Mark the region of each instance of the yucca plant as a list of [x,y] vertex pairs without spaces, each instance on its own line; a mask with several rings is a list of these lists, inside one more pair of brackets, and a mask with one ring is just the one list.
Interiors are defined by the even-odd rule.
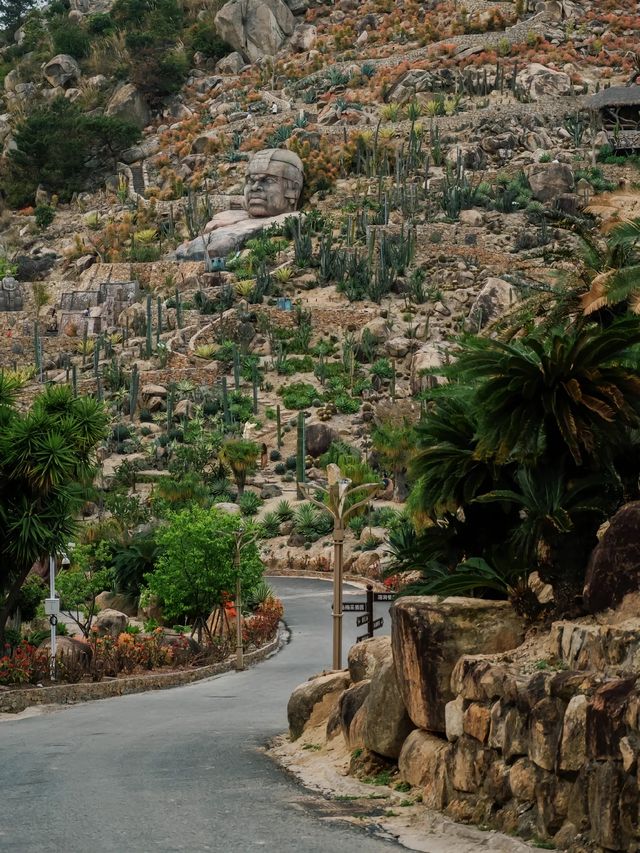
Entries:
[[278,517],[280,522],[284,522],[293,519],[294,515],[294,511],[289,501],[284,499],[279,501],[276,507],[275,511]]

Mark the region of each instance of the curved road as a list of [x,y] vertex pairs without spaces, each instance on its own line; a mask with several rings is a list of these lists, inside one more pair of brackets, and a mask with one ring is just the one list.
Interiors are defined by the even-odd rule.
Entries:
[[[322,820],[304,805],[311,799],[259,750],[269,738],[286,730],[286,702],[293,687],[330,664],[330,583],[294,578],[274,578],[269,581],[283,600],[293,641],[278,654],[244,673],[230,673],[185,687],[91,702],[36,716],[0,722],[0,852],[5,853],[86,853],[134,853],[186,851],[242,852],[261,849],[304,853],[355,852],[389,853],[398,846],[347,827]],[[354,613],[345,615],[345,648],[355,639]],[[345,599],[364,596],[359,590],[345,586]]]

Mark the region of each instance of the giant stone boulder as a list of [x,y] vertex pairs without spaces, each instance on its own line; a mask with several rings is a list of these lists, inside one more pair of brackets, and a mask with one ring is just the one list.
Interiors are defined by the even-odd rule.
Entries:
[[571,79],[567,73],[555,70],[538,63],[531,63],[518,74],[516,80],[517,85],[526,92],[532,101],[538,101],[547,97],[565,96],[572,93]]
[[60,87],[64,88],[77,82],[81,76],[81,70],[76,60],[69,55],[63,54],[59,54],[52,58],[43,68],[42,72],[44,77],[53,88]]
[[309,455],[316,458],[327,452],[332,444],[339,439],[338,433],[325,423],[320,422],[315,424],[310,424],[306,426],[305,433],[306,448]]
[[295,25],[293,14],[282,0],[229,0],[220,10],[214,19],[219,36],[249,61],[254,62],[265,56],[272,56],[276,55],[287,37],[292,35]]
[[522,642],[524,635],[523,623],[507,601],[495,601],[458,597],[450,597],[442,600],[434,596],[418,596],[399,598],[391,608],[393,657],[398,674],[399,690],[412,722],[417,726],[430,732],[445,733],[445,704],[454,699],[450,681],[453,669],[459,658],[466,654],[494,654],[515,648]]
[[321,702],[334,699],[336,703],[345,689],[349,687],[350,681],[348,672],[342,671],[335,671],[314,678],[298,686],[291,695],[288,702],[287,711],[290,735],[293,740],[297,739],[301,735],[310,719],[315,707]]
[[640,501],[625,504],[612,518],[608,528],[591,554],[587,569],[584,590],[584,603],[587,610],[593,613],[618,605],[627,593],[640,591]]
[[151,113],[148,105],[142,93],[131,83],[127,83],[115,91],[106,108],[106,115],[110,117],[116,117],[132,123],[141,129],[151,122]]
[[534,198],[542,203],[555,201],[559,196],[571,193],[574,188],[574,175],[572,169],[566,164],[558,162],[536,163],[526,168],[525,173],[530,185]]
[[367,749],[385,757],[394,759],[398,758],[405,740],[414,727],[404,703],[393,660],[389,659],[380,666],[371,682],[368,695],[363,706],[366,712],[366,720],[364,726],[364,743]]
[[517,293],[514,287],[508,282],[500,278],[489,277],[471,307],[467,321],[467,326],[471,332],[476,332],[503,316],[517,300]]

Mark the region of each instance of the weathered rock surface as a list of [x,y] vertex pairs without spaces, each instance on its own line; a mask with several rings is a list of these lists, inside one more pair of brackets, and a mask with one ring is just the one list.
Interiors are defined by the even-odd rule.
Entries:
[[584,591],[584,603],[587,610],[593,613],[618,605],[627,593],[640,591],[640,537],[637,533],[640,529],[640,500],[623,506],[612,518],[608,528],[593,551],[587,568]]
[[306,450],[309,455],[316,458],[327,452],[331,445],[333,443],[339,439],[338,433],[326,423],[307,424],[305,431]]
[[473,303],[468,316],[467,323],[468,329],[473,332],[478,332],[487,325],[502,317],[513,305],[517,300],[517,293],[514,287],[508,282],[500,278],[489,277]]
[[151,113],[148,105],[141,92],[132,83],[127,83],[118,88],[109,101],[105,112],[107,116],[116,117],[131,122],[141,129],[151,122]]
[[247,60],[254,62],[265,56],[274,56],[282,46],[286,38],[292,35],[295,24],[293,14],[282,0],[229,0],[216,15],[215,22],[218,33],[234,50],[242,54]]
[[522,621],[516,615],[508,602],[488,601],[464,598],[411,597],[398,599],[391,608],[393,653],[403,700],[414,724],[428,731],[445,733],[445,704],[454,698],[450,682],[453,669],[461,655],[481,652],[490,654],[514,648],[523,640],[524,632]]
[[65,88],[76,83],[81,78],[81,70],[79,65],[74,58],[66,54],[58,54],[46,63],[42,70],[43,75],[49,84],[53,87],[60,87]]
[[355,748],[358,744],[355,742],[358,738],[359,733],[354,730],[352,739],[351,727],[356,716],[365,703],[370,693],[370,681],[361,681],[344,691],[339,700],[338,705],[338,713],[341,731],[349,749]]
[[112,609],[106,609],[99,612],[95,619],[94,623],[99,633],[106,634],[116,637],[125,630],[129,622],[129,618],[125,613]]
[[561,195],[572,192],[574,186],[574,176],[571,167],[564,163],[556,162],[532,164],[524,170],[531,187],[535,200],[542,202],[551,202]]
[[571,93],[571,80],[568,74],[562,71],[557,71],[538,63],[531,63],[517,75],[517,83],[529,96],[534,102],[549,96],[563,96]]
[[287,713],[291,738],[296,739],[301,735],[311,715],[316,704],[320,702],[328,695],[334,695],[337,703],[338,698],[349,685],[349,674],[343,671],[329,673],[313,679],[298,686],[290,696],[287,708]]
[[400,754],[404,741],[414,726],[409,717],[401,696],[393,660],[388,660],[381,665],[371,682],[370,691],[365,703],[366,715],[364,734],[364,743],[369,750],[386,757],[396,759]]
[[373,678],[376,673],[383,664],[392,659],[391,637],[375,637],[356,644],[349,649],[348,656],[348,666],[351,679],[354,683]]
[[447,750],[447,742],[420,729],[417,729],[410,733],[403,745],[398,762],[399,771],[402,779],[415,787],[422,787],[434,776],[439,762]]

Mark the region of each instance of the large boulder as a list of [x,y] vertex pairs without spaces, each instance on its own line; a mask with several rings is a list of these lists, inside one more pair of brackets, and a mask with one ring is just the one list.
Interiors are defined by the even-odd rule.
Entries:
[[[92,656],[92,648],[87,641],[68,637],[60,636],[56,638],[56,653],[62,658],[63,664],[71,660],[75,661],[79,661],[86,665],[90,663]],[[50,650],[50,639],[48,637],[39,647]]]
[[448,742],[420,729],[416,729],[409,734],[405,741],[400,754],[398,762],[399,772],[402,779],[414,787],[424,787],[436,774],[438,767],[448,748]]
[[374,637],[355,644],[348,651],[348,666],[351,679],[354,684],[364,680],[372,679],[382,664],[392,659],[391,637]]
[[467,326],[471,332],[477,332],[503,315],[508,311],[517,300],[517,293],[514,287],[508,282],[499,278],[489,277],[471,307],[467,320]]
[[305,431],[306,450],[309,455],[316,458],[327,452],[332,444],[339,439],[338,433],[328,425],[324,423],[308,424]]
[[265,56],[272,56],[276,55],[287,37],[292,35],[295,25],[293,14],[282,0],[230,0],[220,9],[215,18],[216,29],[221,38],[248,60],[254,62]]
[[564,163],[554,162],[532,164],[525,169],[525,173],[530,185],[534,198],[543,203],[555,201],[559,196],[570,193],[574,188],[574,175],[570,166]]
[[364,725],[364,743],[366,748],[380,755],[393,759],[398,759],[405,740],[414,727],[403,701],[393,660],[387,660],[380,667],[371,681],[369,693],[363,706],[366,711],[366,719]]
[[311,716],[316,705],[328,697],[333,698],[336,703],[344,690],[348,687],[350,682],[348,672],[344,671],[338,671],[319,676],[298,686],[291,695],[287,707],[287,711],[290,735],[293,740],[297,739],[302,733]]
[[440,349],[435,343],[426,343],[414,354],[411,360],[410,373],[410,385],[412,393],[415,394],[427,389],[432,388],[439,384],[439,378],[430,372],[444,366],[444,361]]
[[128,121],[142,129],[151,122],[151,113],[148,105],[142,93],[132,83],[127,83],[117,89],[109,101],[106,110],[106,115]]
[[370,681],[361,681],[343,692],[338,703],[338,713],[341,730],[348,748],[352,749],[356,747],[356,742],[357,735],[355,729],[352,733],[352,724],[358,713],[365,703],[370,693]]
[[545,98],[568,95],[572,93],[571,79],[567,73],[554,70],[538,63],[532,63],[518,73],[516,80],[517,86],[523,90],[529,96],[532,101],[538,101]]
[[81,70],[76,60],[69,55],[63,54],[58,54],[45,64],[42,71],[44,77],[52,87],[60,87],[64,88],[70,85],[75,85],[81,76]]
[[99,612],[94,623],[99,633],[104,635],[108,634],[115,638],[125,630],[129,622],[129,618],[125,613],[112,609],[106,609]]
[[114,610],[125,614],[130,617],[137,617],[138,609],[137,597],[124,594],[105,591],[99,594],[96,598],[96,606],[99,611],[110,610]]
[[640,591],[640,500],[626,504],[612,518],[606,531],[592,553],[587,568],[584,590],[584,603],[587,610],[593,613],[613,607],[620,603],[627,593]]
[[399,598],[391,608],[393,653],[401,695],[410,717],[416,726],[432,732],[445,734],[445,705],[454,698],[451,686],[451,674],[456,663],[462,654],[493,654],[515,648],[522,642],[524,635],[523,624],[508,602],[458,597],[452,597],[442,600],[436,597],[418,596]]

